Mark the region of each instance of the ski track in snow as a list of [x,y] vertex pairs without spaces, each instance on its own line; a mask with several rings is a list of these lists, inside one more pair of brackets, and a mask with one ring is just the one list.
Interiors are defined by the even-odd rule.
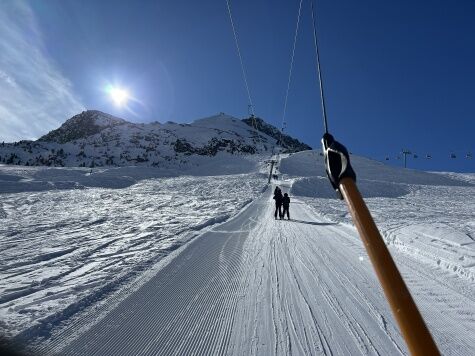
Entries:
[[25,192],[1,195],[0,216],[0,251],[2,257],[0,263],[0,333],[12,336],[20,332],[24,335],[48,337],[51,328],[121,287],[197,234],[202,229],[225,220],[240,209],[249,199],[259,194],[263,186],[262,177],[252,174],[215,177],[191,177],[163,178],[142,181],[126,189],[103,189],[99,188],[38,192]]
[[[359,238],[353,228],[319,217],[311,207],[294,198],[291,205],[291,221],[274,220],[271,197],[269,190],[231,220],[210,230],[183,247],[182,251],[154,276],[93,326],[67,344],[65,335],[59,334],[36,351],[69,355],[167,355],[172,354],[293,355],[383,355],[408,353]],[[392,250],[394,256],[443,354],[473,355],[475,346],[469,338],[475,330],[474,294],[463,293],[463,280],[438,268],[428,268],[408,255]],[[77,330],[79,325],[90,322],[87,313],[73,329]]]

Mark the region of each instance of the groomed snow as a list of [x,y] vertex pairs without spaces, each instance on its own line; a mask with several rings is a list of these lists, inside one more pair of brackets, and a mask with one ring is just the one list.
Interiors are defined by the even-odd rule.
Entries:
[[[0,166],[0,251],[0,334],[12,336],[29,329],[39,330],[39,335],[48,335],[51,324],[58,323],[114,291],[193,237],[202,229],[225,220],[238,211],[261,192],[265,184],[262,176],[255,172],[256,163],[251,159],[229,156],[224,159],[208,158],[208,162],[195,167],[195,173],[213,174],[219,165],[223,172],[231,173],[253,169],[254,173],[230,174],[223,176],[176,176],[176,171],[165,171],[155,168],[135,167],[91,169]],[[175,173],[175,177],[160,177]],[[214,161],[215,167],[208,167]]]
[[[407,350],[344,203],[336,199],[323,170],[323,159],[316,150],[289,155],[280,162],[279,185],[291,194],[291,222],[273,219],[272,186],[262,193],[266,180],[257,161],[233,161],[234,156],[218,158],[230,175],[216,176],[220,165],[202,163],[191,176],[155,177],[142,167],[100,171],[103,189],[83,182],[93,182],[95,171],[72,169],[28,169],[0,167],[0,181],[7,187],[0,196],[2,282],[0,310],[2,332],[16,336],[15,340],[35,345],[34,351],[49,354],[81,355],[224,354],[248,355],[319,354],[347,355],[364,354],[407,354]],[[475,297],[474,279],[475,257],[475,175],[448,173],[438,174],[393,168],[364,158],[352,156],[359,186],[392,253],[443,355],[475,355]],[[28,184],[41,185],[41,189],[27,189]]]
[[[475,180],[473,175],[449,173],[445,174],[404,170],[386,166],[361,157],[354,157],[353,162],[358,175],[358,186],[380,229],[388,244],[430,265],[440,267],[467,279],[473,284],[475,281],[475,212]],[[312,165],[314,177],[298,177],[287,175],[294,179],[292,193],[301,196],[304,201],[321,215],[333,221],[352,225],[351,218],[344,202],[332,200],[336,196],[325,175],[322,157],[315,152],[301,152],[283,160],[281,166],[284,171],[293,166],[303,167],[309,164],[309,160],[318,163]]]

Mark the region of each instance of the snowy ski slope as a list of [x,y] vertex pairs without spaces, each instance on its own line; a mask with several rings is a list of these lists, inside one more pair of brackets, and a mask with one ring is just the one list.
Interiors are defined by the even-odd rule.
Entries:
[[[359,238],[341,201],[336,200],[324,176],[322,159],[317,152],[301,152],[283,159],[279,167],[282,181],[276,182],[291,194],[291,221],[273,220],[272,187],[261,193],[265,181],[256,164],[252,172],[222,176],[197,176],[153,178],[149,173],[120,189],[92,188],[58,190],[62,169],[57,170],[52,190],[41,190],[34,193],[12,192],[14,181],[28,183],[27,174],[0,167],[0,180],[9,181],[9,192],[1,195],[0,219],[9,226],[0,231],[1,255],[10,259],[1,265],[2,283],[0,291],[1,304],[2,331],[30,344],[35,351],[46,354],[85,355],[158,355],[162,354],[303,355],[407,354],[407,349],[391,314]],[[437,174],[392,168],[354,155],[353,160],[358,176],[358,183],[400,269],[443,355],[475,355],[475,277],[475,175]],[[56,255],[48,244],[65,245],[74,251]],[[109,184],[117,172],[109,171]],[[47,314],[49,299],[54,310]],[[71,210],[81,214],[72,219]],[[101,289],[109,281],[110,289]]]
[[[225,220],[238,211],[261,192],[264,186],[263,177],[254,172],[223,176],[176,176],[172,178],[160,177],[162,170],[132,167],[95,170],[91,174],[90,169],[2,166],[0,172],[0,219],[0,334],[12,336],[21,332],[41,336],[48,336],[51,327],[115,291],[187,241],[196,236],[202,229]],[[227,172],[237,171],[237,165],[244,172],[249,165],[255,170],[255,163],[235,156],[233,165]],[[202,165],[200,169],[213,172],[212,168]]]

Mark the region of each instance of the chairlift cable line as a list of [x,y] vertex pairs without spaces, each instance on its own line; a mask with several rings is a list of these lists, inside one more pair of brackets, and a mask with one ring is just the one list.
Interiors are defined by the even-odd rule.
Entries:
[[320,57],[319,50],[317,33],[316,26],[316,18],[315,14],[314,1],[310,0],[311,6],[312,23],[313,29],[313,33],[314,43],[316,58],[316,66],[320,91],[321,104],[322,110],[323,120],[325,132],[328,134],[328,126],[326,109],[324,95],[323,85],[323,81],[320,64]]
[[290,65],[287,85],[285,97],[284,101],[284,105],[282,119],[279,141],[282,148],[282,138],[284,129],[286,113],[291,82],[295,54],[296,44],[298,36],[299,27],[301,15],[302,4],[303,0],[300,0],[295,31],[293,44],[292,49]]
[[[280,160],[280,154],[282,150],[282,142],[283,132],[285,127],[286,121],[285,121],[288,99],[293,69],[296,45],[301,15],[302,4],[303,0],[300,0],[299,5],[296,26],[294,38],[291,55],[291,59],[289,68],[289,72],[287,85],[286,92],[284,100],[284,106],[281,125],[279,136],[279,138],[272,148],[271,157],[274,157],[275,147],[277,143],[280,144],[280,149],[277,154],[275,162],[278,163]],[[271,176],[273,168],[272,164],[270,177]],[[269,177],[269,182],[271,181]]]
[[250,106],[251,110],[251,114],[254,115],[254,108],[253,103],[247,78],[243,60],[236,31],[233,19],[229,0],[226,0],[227,8],[234,37],[237,51],[240,62],[242,74]]
[[258,142],[262,144],[256,122],[255,115],[254,107],[247,78],[244,63],[241,52],[240,48],[236,29],[234,23],[231,10],[230,1],[226,0],[227,9],[232,29],[239,60],[241,68],[242,75],[246,90],[249,102],[248,110],[250,108],[251,115],[253,127],[256,131]]

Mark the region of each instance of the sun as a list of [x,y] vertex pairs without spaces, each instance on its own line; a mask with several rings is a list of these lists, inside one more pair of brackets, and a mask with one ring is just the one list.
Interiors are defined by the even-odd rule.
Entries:
[[112,86],[107,89],[109,95],[112,100],[117,106],[121,107],[127,104],[128,99],[129,100],[130,96],[127,90],[119,87],[112,87]]

